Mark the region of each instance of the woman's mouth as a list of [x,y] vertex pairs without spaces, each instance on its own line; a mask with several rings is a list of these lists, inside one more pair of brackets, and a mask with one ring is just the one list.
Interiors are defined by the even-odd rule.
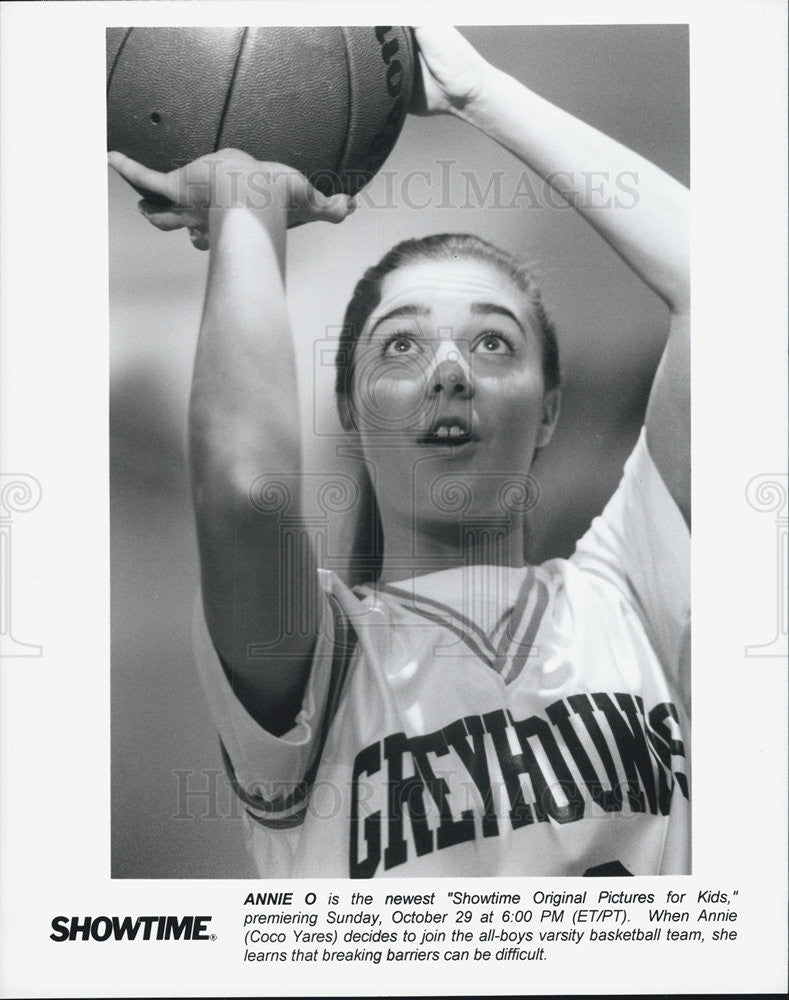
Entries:
[[426,434],[419,438],[419,443],[427,445],[460,445],[469,442],[472,436],[470,426],[463,418],[440,418],[433,424]]

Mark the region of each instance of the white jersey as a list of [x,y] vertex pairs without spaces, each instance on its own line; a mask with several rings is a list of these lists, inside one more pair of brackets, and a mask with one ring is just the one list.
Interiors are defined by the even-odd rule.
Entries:
[[304,705],[292,730],[279,739],[260,728],[234,696],[199,613],[195,638],[201,675],[220,734],[229,775],[247,810],[251,851],[261,877],[307,877],[683,874],[690,871],[688,614],[689,540],[686,526],[651,460],[643,431],[616,492],[570,557],[523,568],[473,566],[436,572],[395,584],[348,589],[333,573],[323,572],[324,617]]

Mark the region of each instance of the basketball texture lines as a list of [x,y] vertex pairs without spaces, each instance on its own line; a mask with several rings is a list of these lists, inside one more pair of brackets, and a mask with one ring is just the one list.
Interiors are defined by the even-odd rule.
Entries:
[[107,149],[117,150],[157,170],[168,171],[221,148],[238,148],[263,161],[282,163],[302,171],[323,194],[355,193],[368,182],[386,160],[399,135],[412,98],[416,60],[410,28],[381,26],[187,28],[182,27],[112,28],[107,29]]

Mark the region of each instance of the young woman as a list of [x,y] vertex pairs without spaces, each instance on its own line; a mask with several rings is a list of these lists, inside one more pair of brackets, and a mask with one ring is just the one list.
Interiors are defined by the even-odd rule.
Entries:
[[[689,396],[687,191],[658,168],[549,103],[485,62],[456,31],[417,28],[423,83],[420,111],[458,115],[510,150],[573,205],[671,309],[669,338],[650,393],[645,426],[615,495],[567,560],[527,564],[524,513],[533,456],[550,441],[559,412],[559,367],[555,336],[532,277],[506,253],[469,234],[446,234],[401,244],[362,277],[349,306],[338,354],[337,393],[342,424],[361,446],[374,493],[374,516],[361,526],[373,555],[356,563],[369,574],[355,589],[320,567],[299,526],[298,498],[292,498],[286,526],[274,501],[284,479],[297,483],[301,467],[295,372],[284,290],[284,253],[287,227],[317,220],[342,221],[354,207],[346,197],[323,198],[295,171],[229,149],[165,176],[113,153],[110,162],[126,179],[173,202],[169,209],[143,201],[142,210],[159,229],[188,228],[193,244],[212,253],[190,406],[190,458],[202,573],[202,603],[195,630],[198,664],[220,733],[227,767],[248,814],[251,848],[261,876],[676,874],[689,871],[688,616]],[[584,202],[584,177],[637,172],[637,198],[593,210]]]

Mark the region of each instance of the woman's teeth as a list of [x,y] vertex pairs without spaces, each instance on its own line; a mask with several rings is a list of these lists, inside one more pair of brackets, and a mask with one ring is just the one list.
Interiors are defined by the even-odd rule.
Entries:
[[432,431],[428,431],[420,440],[420,443],[424,444],[439,443],[455,444],[459,445],[471,440],[470,430],[468,426],[461,423],[449,423],[443,422]]
[[443,426],[439,427],[435,432],[435,436],[444,438],[449,437],[454,438],[463,436],[464,432],[458,425],[452,425],[451,427]]

